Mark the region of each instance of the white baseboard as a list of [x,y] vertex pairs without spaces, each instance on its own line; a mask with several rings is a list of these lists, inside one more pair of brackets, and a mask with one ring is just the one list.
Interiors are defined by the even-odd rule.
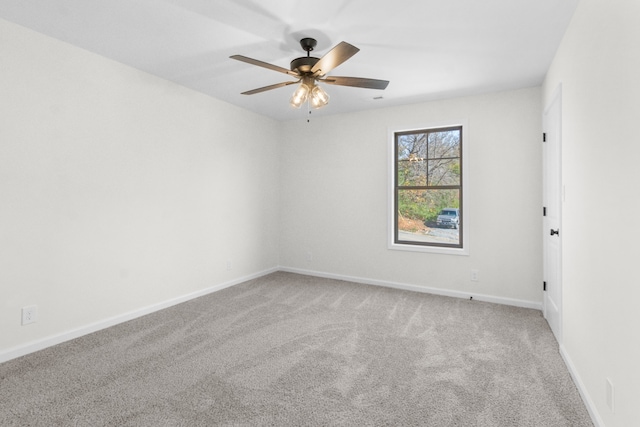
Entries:
[[271,268],[266,270],[242,277],[162,302],[138,309],[96,322],[68,331],[41,339],[0,352],[0,363],[8,361],[27,354],[31,353],[83,336],[124,322],[191,300],[235,285],[256,278],[278,271],[278,268]]
[[415,285],[388,281],[342,275],[317,271],[280,266],[279,270],[282,271],[306,275],[347,281],[365,284],[399,289],[451,297],[467,299],[471,297],[475,300],[513,306],[534,309],[542,311],[542,303],[538,302],[506,298],[474,293],[470,293]]
[[575,368],[575,367],[564,346],[560,344],[559,349],[560,353],[576,386],[583,401],[595,427],[605,427],[605,425],[601,418],[597,409],[590,397],[582,381]]

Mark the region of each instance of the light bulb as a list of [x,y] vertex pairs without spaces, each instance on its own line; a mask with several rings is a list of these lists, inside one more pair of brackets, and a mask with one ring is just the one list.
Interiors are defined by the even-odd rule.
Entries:
[[319,86],[317,85],[312,88],[311,94],[311,104],[313,108],[317,109],[322,107],[328,104],[329,100],[329,95]]
[[309,93],[309,88],[306,84],[302,83],[300,85],[293,94],[290,100],[291,106],[295,108],[300,108],[302,104],[306,101]]

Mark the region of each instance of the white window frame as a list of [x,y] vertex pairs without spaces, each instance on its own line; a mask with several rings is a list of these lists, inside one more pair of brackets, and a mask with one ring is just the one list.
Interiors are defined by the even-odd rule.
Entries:
[[[471,208],[469,202],[469,148],[470,142],[468,121],[465,119],[446,121],[422,123],[410,126],[397,126],[388,128],[388,172],[387,176],[388,188],[388,249],[393,250],[468,256],[470,251],[469,229]],[[427,244],[404,244],[395,242],[395,209],[395,179],[394,175],[395,169],[395,134],[399,132],[407,132],[449,127],[462,126],[462,132],[462,205],[462,248],[431,246]]]

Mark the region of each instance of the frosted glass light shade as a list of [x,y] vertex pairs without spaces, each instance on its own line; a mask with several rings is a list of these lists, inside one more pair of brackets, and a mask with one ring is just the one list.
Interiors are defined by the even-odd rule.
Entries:
[[317,109],[322,107],[328,104],[329,100],[329,96],[320,86],[316,85],[311,91],[311,97],[310,101],[313,108]]
[[306,101],[310,90],[306,84],[302,83],[300,85],[293,94],[290,100],[291,106],[295,108],[300,108],[302,104]]

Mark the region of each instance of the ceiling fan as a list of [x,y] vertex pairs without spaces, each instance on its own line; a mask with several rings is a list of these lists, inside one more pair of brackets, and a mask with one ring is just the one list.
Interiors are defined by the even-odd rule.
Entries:
[[329,72],[353,56],[360,50],[356,47],[343,41],[334,47],[321,58],[311,57],[310,53],[318,42],[312,38],[304,38],[299,41],[302,49],[307,52],[307,56],[292,60],[288,69],[241,55],[234,55],[230,58],[290,75],[298,80],[279,83],[243,92],[242,95],[251,95],[297,83],[301,83],[292,96],[290,102],[293,107],[298,108],[307,100],[313,108],[320,108],[328,104],[329,96],[317,83],[319,82],[336,85],[385,90],[390,81],[353,77],[326,76]]

